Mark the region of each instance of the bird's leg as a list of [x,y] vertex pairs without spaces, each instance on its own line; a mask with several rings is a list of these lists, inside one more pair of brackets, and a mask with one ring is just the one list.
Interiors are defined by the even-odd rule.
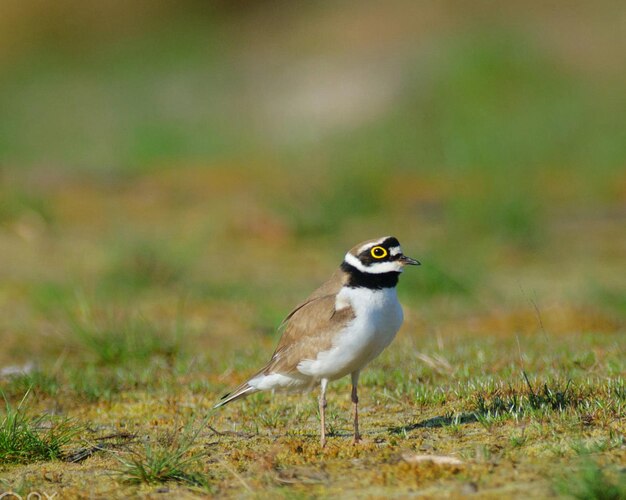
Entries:
[[351,399],[354,406],[354,433],[353,444],[357,443],[362,439],[359,432],[358,415],[358,399],[357,388],[358,384],[359,372],[357,371],[351,374],[352,382],[352,386]]
[[326,388],[328,383],[328,379],[322,379],[320,387],[319,406],[320,418],[321,423],[320,442],[322,449],[326,444],[325,421],[325,410],[327,405],[326,396],[325,398]]

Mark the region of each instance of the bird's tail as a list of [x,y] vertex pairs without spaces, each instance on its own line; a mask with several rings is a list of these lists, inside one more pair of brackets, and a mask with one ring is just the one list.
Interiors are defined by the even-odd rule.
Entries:
[[244,397],[259,390],[249,385],[247,381],[233,391],[224,395],[217,404],[214,405],[213,409],[218,408],[231,402]]

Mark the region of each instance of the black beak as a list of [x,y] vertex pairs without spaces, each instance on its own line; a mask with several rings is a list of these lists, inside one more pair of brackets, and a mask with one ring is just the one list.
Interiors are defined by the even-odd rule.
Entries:
[[402,255],[399,260],[405,265],[420,265],[422,264],[418,261],[409,257]]

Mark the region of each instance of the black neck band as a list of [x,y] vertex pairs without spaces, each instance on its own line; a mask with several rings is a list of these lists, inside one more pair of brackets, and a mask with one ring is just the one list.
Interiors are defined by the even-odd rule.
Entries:
[[353,288],[360,288],[358,287],[373,289],[393,288],[397,285],[400,272],[392,271],[378,274],[363,272],[359,270],[345,261],[341,265],[341,269],[348,274],[349,278],[346,286]]

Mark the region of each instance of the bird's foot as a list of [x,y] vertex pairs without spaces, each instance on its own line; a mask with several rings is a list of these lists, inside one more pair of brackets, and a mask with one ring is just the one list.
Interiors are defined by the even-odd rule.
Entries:
[[352,446],[356,446],[368,448],[370,446],[375,444],[376,440],[372,437],[368,437],[360,435],[357,435],[359,436],[353,438],[352,442]]

